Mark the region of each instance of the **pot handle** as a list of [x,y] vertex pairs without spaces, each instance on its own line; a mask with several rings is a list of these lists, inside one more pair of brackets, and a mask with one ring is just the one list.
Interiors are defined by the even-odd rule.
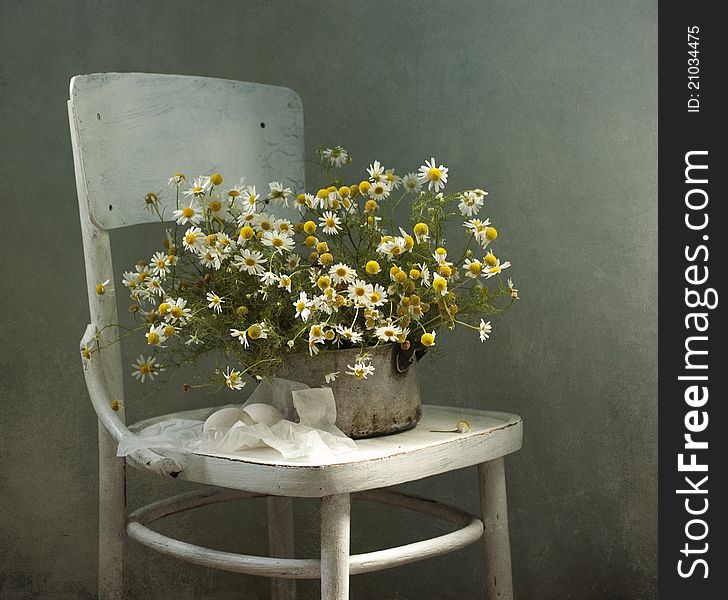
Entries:
[[402,374],[407,372],[409,368],[422,358],[427,353],[427,348],[423,346],[424,347],[415,348],[411,347],[407,350],[402,349],[398,344],[395,349],[395,359],[394,364],[396,372]]

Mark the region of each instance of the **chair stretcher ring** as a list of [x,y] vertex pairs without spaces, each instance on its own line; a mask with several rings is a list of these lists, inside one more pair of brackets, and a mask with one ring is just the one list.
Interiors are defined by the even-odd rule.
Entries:
[[[267,496],[262,494],[225,489],[205,489],[178,495],[143,507],[128,515],[127,534],[140,543],[161,553],[181,559],[191,563],[232,572],[286,579],[320,579],[321,567],[319,559],[276,558],[227,552],[196,545],[161,534],[149,528],[147,524],[167,516],[202,506],[228,501]],[[351,497],[404,508],[442,519],[458,526],[458,530],[435,537],[396,547],[350,556],[350,574],[361,574],[403,565],[454,551],[473,543],[482,537],[484,528],[480,519],[457,508],[438,502],[385,489],[354,493]]]

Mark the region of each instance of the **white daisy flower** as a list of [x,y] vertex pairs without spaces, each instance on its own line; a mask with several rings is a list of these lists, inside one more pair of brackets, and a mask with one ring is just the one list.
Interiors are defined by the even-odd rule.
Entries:
[[398,337],[403,331],[401,327],[394,325],[390,323],[386,323],[385,325],[375,328],[375,334],[380,341],[389,342],[396,342],[398,339]]
[[217,249],[213,247],[208,246],[203,248],[198,254],[198,260],[204,267],[216,270],[221,268],[223,257]]
[[109,287],[110,280],[108,279],[103,282],[96,284],[95,289],[95,293],[100,296],[105,295],[113,295],[113,288]]
[[286,290],[290,293],[291,289],[292,281],[290,276],[285,274],[277,274],[278,287],[282,288]]
[[339,374],[338,370],[337,372],[328,372],[324,373],[325,384],[326,383],[330,383],[335,382]]
[[479,326],[479,333],[480,341],[484,343],[486,339],[488,339],[491,332],[492,331],[491,322],[489,321],[486,323],[482,318]]
[[132,375],[138,380],[143,383],[147,377],[151,380],[165,369],[157,362],[153,356],[150,356],[145,359],[143,355],[140,355],[138,359],[132,365],[133,368]]
[[191,309],[187,307],[187,301],[182,298],[177,298],[177,300],[169,300],[167,301],[170,307],[165,315],[165,319],[169,321],[175,322],[179,321],[183,323],[191,317]]
[[448,177],[448,168],[442,165],[436,166],[437,164],[434,157],[429,161],[425,161],[425,164],[419,168],[419,179],[422,184],[428,183],[428,190],[438,192],[445,187]]
[[483,269],[483,263],[477,260],[466,259],[463,265],[465,272],[466,277],[472,278],[474,279],[482,275]]
[[205,195],[205,193],[213,186],[209,177],[203,177],[201,176],[196,178],[193,182],[191,187],[183,193],[185,197],[189,198],[193,197],[197,198]]
[[420,276],[421,280],[426,287],[430,287],[430,272],[429,268],[426,263],[422,263],[417,265],[419,269],[421,274]]
[[369,196],[373,198],[378,201],[386,199],[390,195],[391,189],[391,185],[385,180],[381,180],[383,181],[374,182],[369,189]]
[[490,220],[486,218],[483,222],[479,219],[472,219],[465,221],[464,226],[467,229],[474,235],[477,241],[482,242],[483,239],[485,239],[485,233],[486,229],[490,224]]
[[240,330],[232,328],[231,327],[230,332],[232,337],[237,339],[245,348],[249,347],[246,330]]
[[252,275],[256,275],[262,273],[265,269],[263,265],[266,263],[266,260],[260,252],[256,251],[252,251],[248,249],[244,249],[239,256],[236,256],[233,265],[240,270]]
[[128,288],[132,291],[136,289],[139,285],[141,281],[138,274],[130,271],[123,272],[123,278],[122,282],[124,286]]
[[148,345],[152,346],[165,347],[161,344],[168,338],[165,334],[165,329],[163,325],[157,326],[151,324],[149,331],[145,335]]
[[169,273],[171,264],[171,258],[168,254],[161,252],[157,252],[151,257],[150,263],[153,274],[163,279]]
[[364,360],[359,360],[353,365],[347,365],[348,371],[345,373],[354,376],[358,379],[367,379],[368,375],[372,374],[375,370],[374,366]]
[[300,256],[296,254],[291,254],[286,258],[289,269],[293,270],[297,269],[300,264],[300,260],[301,260]]
[[325,160],[332,166],[339,168],[346,164],[349,156],[347,150],[341,146],[335,146],[337,147],[324,149],[322,155]]
[[503,263],[500,262],[500,259],[496,259],[496,264],[486,269],[484,276],[487,280],[488,279],[496,275],[500,274],[502,270],[509,268],[511,264],[508,260]]
[[323,232],[328,235],[337,235],[342,230],[341,223],[341,219],[334,213],[330,211],[326,211],[319,219]]
[[189,339],[185,341],[185,345],[203,345],[204,343],[203,341],[199,339],[198,334],[199,333],[195,333],[191,335],[187,338]]
[[515,300],[519,299],[518,290],[514,288],[513,280],[509,278],[507,281],[508,288],[512,299]]
[[360,332],[350,327],[345,327],[338,325],[336,330],[339,335],[340,339],[348,342],[351,344],[357,344],[363,342],[363,334]]
[[394,190],[399,189],[399,187],[402,182],[402,178],[395,174],[394,169],[389,169],[385,171],[384,180],[387,181],[390,187],[390,190]]
[[241,195],[243,208],[244,212],[248,214],[255,211],[256,204],[260,199],[260,195],[256,191],[255,185],[246,187]]
[[375,161],[368,167],[367,171],[372,182],[379,182],[383,180],[385,173],[385,169],[379,161]]
[[274,221],[274,228],[278,231],[282,233],[293,235],[293,225],[290,220],[286,219],[278,219]]
[[184,225],[190,223],[197,226],[204,217],[201,204],[196,199],[192,198],[188,203],[188,204],[180,209],[173,211],[173,217],[179,225]]
[[213,291],[206,293],[206,299],[208,302],[208,308],[213,309],[216,313],[220,314],[222,311],[222,304],[224,304],[224,300],[217,295]]
[[398,237],[392,238],[391,236],[387,236],[379,245],[376,250],[377,252],[386,256],[390,259],[398,256],[406,252],[406,240],[402,237]]
[[145,281],[145,292],[149,295],[156,295],[160,297],[164,295],[164,290],[161,284],[161,280],[157,277],[151,277]]
[[261,240],[264,245],[274,248],[278,253],[289,252],[295,248],[295,243],[290,235],[282,232],[274,231],[266,231],[263,235],[262,240]]
[[422,183],[421,182],[415,173],[409,173],[402,178],[402,182],[405,190],[409,193],[415,193],[420,191],[422,187]]
[[275,220],[272,216],[265,213],[259,213],[254,217],[253,221],[253,225],[256,229],[265,233],[266,232],[274,230],[274,226]]
[[268,330],[267,326],[264,321],[259,323],[255,323],[249,326],[246,331],[247,338],[251,340],[266,339],[268,338]]
[[319,323],[311,326],[309,330],[309,343],[319,343],[323,344],[326,340],[325,333],[325,327],[323,323]]
[[292,195],[292,191],[290,188],[286,188],[279,182],[270,182],[269,185],[270,193],[269,195],[270,199],[280,201],[284,203],[287,208],[288,205],[288,198]]
[[295,316],[296,318],[300,317],[304,322],[307,320],[311,313],[310,308],[312,304],[311,300],[308,299],[307,293],[303,291],[299,293],[299,297],[293,304],[296,312]]
[[177,188],[186,180],[184,173],[178,172],[169,179],[169,183],[170,187]]
[[379,284],[374,284],[373,290],[369,296],[369,306],[380,306],[386,303],[388,298],[387,292],[384,287]]
[[370,297],[373,291],[373,286],[362,280],[357,279],[348,286],[347,291],[349,299],[353,301],[356,306],[368,306]]
[[262,285],[272,285],[276,283],[278,279],[277,275],[271,271],[267,271],[259,275]]
[[187,229],[182,239],[182,243],[184,248],[189,251],[197,251],[204,241],[205,239],[205,235],[199,227],[194,226]]
[[471,217],[478,213],[484,202],[483,197],[479,196],[473,191],[468,191],[461,194],[458,208],[463,216]]
[[227,387],[232,390],[239,390],[243,388],[246,384],[242,377],[242,373],[239,371],[231,369],[232,368],[228,366],[223,374]]
[[344,263],[339,262],[333,265],[329,270],[329,274],[334,283],[338,284],[345,283],[351,283],[356,278],[357,274],[355,270]]

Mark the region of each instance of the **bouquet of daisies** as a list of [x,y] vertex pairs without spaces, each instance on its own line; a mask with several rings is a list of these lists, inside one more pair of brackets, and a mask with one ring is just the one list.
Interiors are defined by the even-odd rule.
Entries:
[[[265,191],[241,182],[229,186],[218,172],[190,180],[179,172],[169,180],[176,209],[164,215],[158,194],[150,193],[143,198],[146,209],[156,212],[162,222],[173,220],[163,248],[122,275],[141,334],[151,350],[135,363],[133,373],[140,381],[150,380],[167,367],[196,362],[205,353],[223,357],[228,366],[217,366],[213,380],[232,389],[242,389],[248,376],[272,377],[290,352],[314,355],[341,348],[361,349],[347,374],[361,379],[376,375],[367,356],[373,347],[398,343],[404,350],[435,346],[440,330],[465,326],[485,341],[491,333],[491,316],[500,314],[519,297],[512,281],[501,276],[512,264],[496,254],[493,246],[499,232],[480,212],[489,193],[481,189],[445,193],[449,169],[432,158],[414,172],[401,176],[374,160],[362,181],[344,184],[343,169],[352,161],[347,151],[340,146],[318,150],[325,186],[311,194],[273,181]],[[445,224],[454,219],[463,224],[459,245],[445,243]],[[396,223],[402,203],[408,208],[409,221]],[[88,357],[102,348],[97,344],[84,350]]]

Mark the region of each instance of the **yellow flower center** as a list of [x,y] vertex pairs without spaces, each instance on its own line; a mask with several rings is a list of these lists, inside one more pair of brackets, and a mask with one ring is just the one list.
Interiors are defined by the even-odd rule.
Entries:
[[482,271],[482,266],[481,264],[477,262],[472,262],[468,267],[470,273],[474,275],[479,275]]
[[105,285],[100,283],[95,286],[95,290],[97,295],[104,295],[105,293]]
[[188,246],[191,246],[195,244],[197,237],[193,234],[187,234],[185,237],[185,241]]
[[254,266],[258,263],[257,262],[254,258],[246,258],[245,260],[245,264],[250,267]]
[[395,256],[399,254],[401,252],[401,248],[398,246],[393,246],[391,250],[391,254]]
[[139,368],[140,373],[147,375],[153,372],[154,370],[154,366],[148,363],[143,363]]
[[496,256],[490,253],[484,257],[484,261],[490,266],[494,266],[497,262],[497,260]]
[[320,326],[313,326],[311,329],[311,333],[312,337],[321,337],[322,335],[322,330]]
[[298,301],[296,305],[296,308],[297,312],[301,313],[306,307],[306,303],[303,301]]
[[211,183],[214,185],[219,185],[221,184],[223,180],[222,176],[218,173],[213,173],[210,178]]
[[435,252],[436,252],[437,255],[442,256],[446,256],[447,252],[446,249],[442,248],[443,247],[438,247]]
[[270,230],[272,226],[270,222],[268,221],[262,221],[260,224],[260,228],[265,231],[266,231]]
[[381,269],[379,264],[376,260],[371,260],[366,263],[365,268],[366,272],[373,275],[379,273]]
[[159,314],[163,316],[167,314],[170,310],[172,306],[168,303],[164,302],[159,305],[158,310]]
[[203,188],[200,186],[195,186],[192,191],[194,194],[198,194],[202,192]]
[[338,267],[336,271],[336,275],[341,278],[345,277],[347,274],[347,269],[346,269],[342,267]]
[[284,246],[284,242],[282,238],[278,237],[274,237],[271,242],[273,246],[278,247]]
[[442,292],[447,289],[447,281],[443,278],[436,278],[433,283],[433,287],[436,291],[441,292]]
[[323,290],[327,289],[330,285],[330,279],[326,276],[322,276],[318,278],[317,282],[317,286],[322,290]]
[[366,293],[366,289],[363,287],[359,286],[355,288],[355,295],[361,297],[365,295]]
[[412,279],[417,279],[421,276],[421,272],[417,269],[411,269],[409,274]]
[[330,228],[334,228],[336,225],[336,223],[334,219],[332,218],[327,218],[325,222],[327,227]]
[[366,193],[370,190],[371,186],[371,184],[367,181],[361,181],[359,185],[359,189],[362,193]]
[[280,223],[278,227],[280,231],[285,232],[291,231],[288,223],[283,222],[281,223]]
[[497,237],[498,233],[496,229],[492,227],[487,227],[485,230],[485,237],[490,241],[494,241]]
[[187,218],[191,218],[194,214],[194,211],[192,207],[187,207],[183,208],[182,213],[183,217]]
[[262,336],[263,332],[262,327],[258,324],[252,324],[247,330],[247,334],[251,339],[256,340]]
[[239,196],[240,194],[241,193],[237,190],[233,189],[228,192],[228,196],[235,198]]
[[385,337],[393,337],[396,335],[393,329],[385,329],[384,332],[383,331]]
[[316,226],[315,222],[309,220],[309,221],[305,222],[303,228],[306,233],[310,235],[314,233],[316,229],[317,226]]
[[155,345],[159,344],[160,340],[160,335],[156,332],[150,332],[147,337],[149,346],[150,345]]
[[438,181],[442,178],[442,174],[440,170],[437,168],[433,167],[429,169],[428,173],[428,177],[429,179],[434,181]]
[[212,212],[216,212],[220,211],[222,207],[221,203],[217,200],[213,200],[210,204],[210,209]]
[[381,195],[383,194],[385,189],[384,186],[377,184],[374,188],[374,194],[377,195]]
[[370,297],[370,299],[372,303],[376,303],[380,301],[381,297],[377,292],[373,292]]
[[236,312],[238,315],[243,316],[247,314],[248,314],[249,310],[246,306],[237,306]]
[[421,336],[420,340],[423,345],[427,347],[434,345],[435,341],[435,340],[434,336],[430,333],[426,333]]
[[252,238],[254,234],[254,230],[250,226],[246,225],[240,229],[240,235],[243,239],[248,240]]
[[175,334],[175,330],[174,326],[170,325],[166,325],[164,329],[164,333],[166,337],[170,337],[174,335]]

